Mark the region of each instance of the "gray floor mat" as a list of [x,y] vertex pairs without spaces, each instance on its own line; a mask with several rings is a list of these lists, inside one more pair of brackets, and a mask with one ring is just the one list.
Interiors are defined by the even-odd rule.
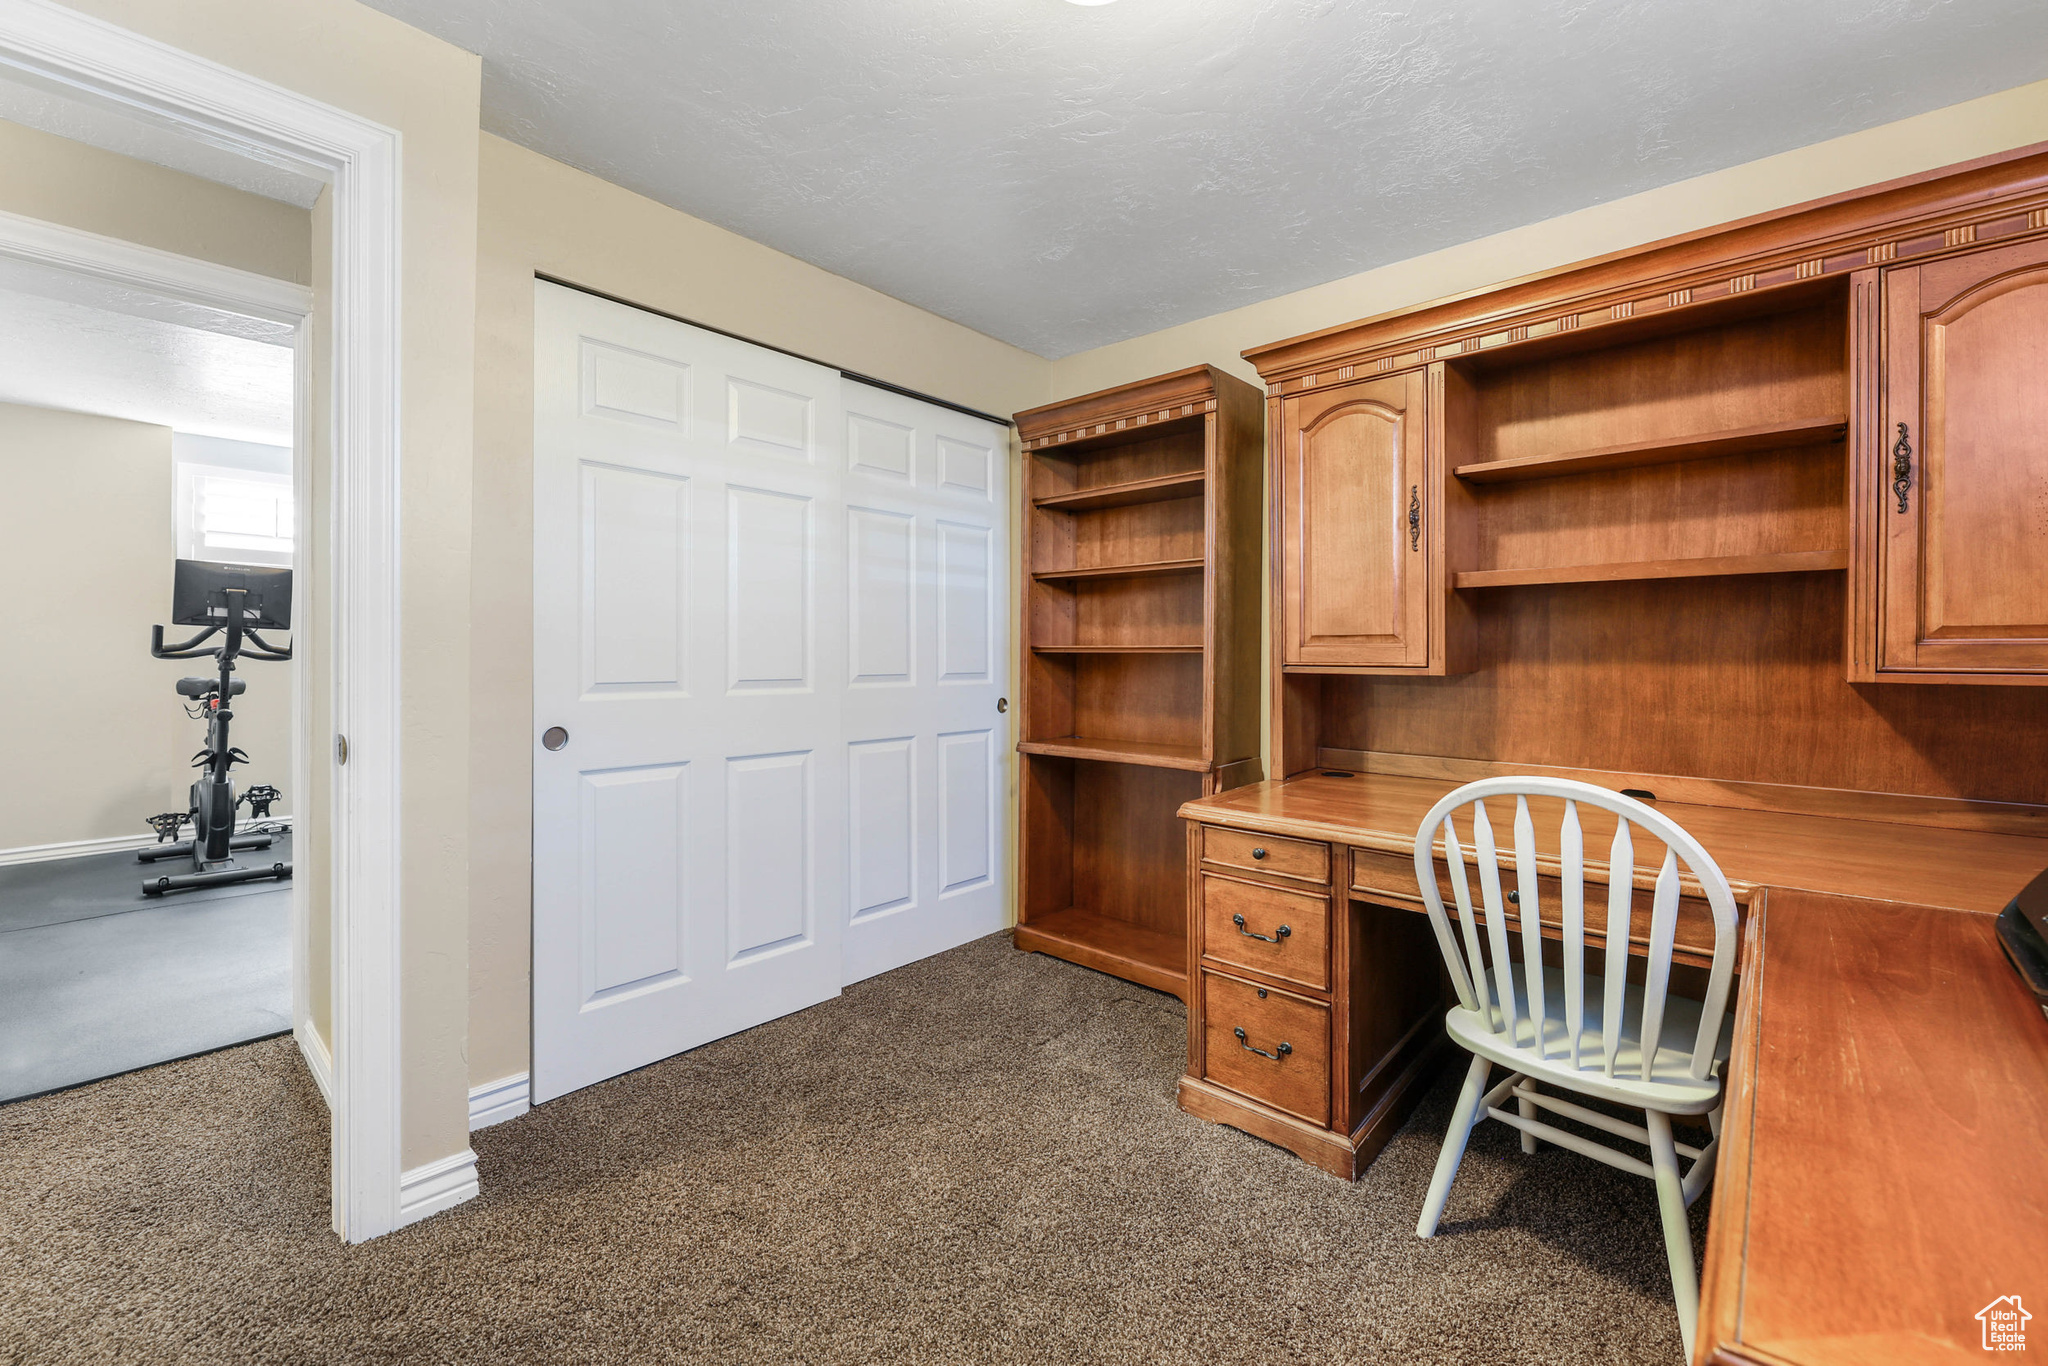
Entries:
[[[0,891],[8,913],[0,925],[0,1101],[15,1099],[277,1033],[291,1026],[290,884],[263,882],[151,900],[140,896],[140,868],[130,853],[64,862],[126,860],[117,870],[133,901],[120,905],[108,884],[95,901],[74,886],[66,910],[38,910],[13,878]],[[98,908],[72,916],[83,904]]]

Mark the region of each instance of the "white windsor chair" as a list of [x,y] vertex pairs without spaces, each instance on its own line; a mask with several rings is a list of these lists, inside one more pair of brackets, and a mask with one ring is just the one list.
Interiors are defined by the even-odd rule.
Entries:
[[[1698,1287],[1686,1210],[1712,1180],[1724,1094],[1717,1064],[1726,1057],[1737,916],[1728,882],[1706,850],[1677,823],[1638,800],[1574,780],[1506,776],[1472,782],[1444,796],[1423,819],[1414,844],[1415,868],[1429,916],[1459,1001],[1445,1019],[1452,1040],[1474,1055],[1417,1224],[1419,1237],[1434,1235],[1473,1127],[1489,1116],[1521,1130],[1523,1151],[1534,1152],[1539,1138],[1656,1182],[1674,1294],[1689,1360],[1696,1332]],[[1705,892],[1715,925],[1714,953],[1704,1002],[1668,991],[1682,862]],[[1603,973],[1587,974],[1582,804],[1617,817],[1610,851]],[[1531,796],[1563,799],[1559,841],[1561,968],[1543,965],[1536,840],[1528,802]],[[1626,982],[1634,889],[1632,824],[1663,842],[1667,849],[1656,882],[1642,985]],[[1515,905],[1503,897],[1498,852],[1484,800],[1514,797]],[[1650,1148],[1650,1162],[1540,1121],[1538,1107]],[[1539,1082],[1645,1111],[1644,1127],[1536,1090]],[[1468,805],[1485,925],[1475,915],[1455,814]],[[1713,1136],[1704,1150],[1673,1141],[1670,1117],[1707,1115]],[[1443,905],[1434,864],[1439,835],[1457,910],[1456,928]],[[1517,912],[1522,958],[1518,990],[1507,918]],[[1487,1089],[1492,1063],[1511,1069],[1505,1080]],[[1679,1156],[1693,1160],[1681,1179]],[[1512,1094],[1517,1113],[1500,1108]]]

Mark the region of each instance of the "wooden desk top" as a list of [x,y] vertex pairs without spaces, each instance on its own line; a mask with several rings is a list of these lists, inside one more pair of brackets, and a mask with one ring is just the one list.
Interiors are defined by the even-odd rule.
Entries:
[[1696,1359],[1712,1366],[1880,1366],[1985,1360],[1976,1313],[2001,1296],[2018,1295],[2034,1320],[2026,1335],[2036,1352],[2048,1344],[2048,1022],[2003,959],[1989,918],[1930,908],[1779,891],[1753,923],[1749,977],[1743,989],[1708,1247]]
[[[1659,801],[1656,806],[1699,839],[1740,893],[1752,887],[1780,888],[1995,914],[2048,863],[2048,838]],[[1210,823],[1400,853],[1411,853],[1416,830],[1429,808],[1458,782],[1360,773],[1341,778],[1314,775],[1245,786],[1185,803],[1182,816]],[[1557,813],[1541,801],[1531,803],[1544,843],[1555,839]],[[1596,813],[1588,813],[1585,827],[1589,862],[1605,847]],[[1644,847],[1637,850],[1639,878],[1655,872],[1643,867]]]

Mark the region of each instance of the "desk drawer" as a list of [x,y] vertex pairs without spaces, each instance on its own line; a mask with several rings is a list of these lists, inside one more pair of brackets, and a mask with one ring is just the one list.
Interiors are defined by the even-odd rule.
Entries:
[[[1397,907],[1421,910],[1422,900],[1411,856],[1357,848],[1351,851],[1351,894]],[[1711,907],[1703,897],[1680,896],[1674,942],[1674,961],[1704,965],[1711,962],[1715,937]],[[1608,884],[1588,877],[1583,885],[1588,942],[1601,943],[1606,922]],[[1561,937],[1561,882],[1554,875],[1538,874],[1540,910],[1546,931],[1552,938]],[[1651,890],[1636,888],[1632,898],[1631,939],[1638,953],[1647,949],[1653,899]],[[1439,862],[1437,869],[1438,888],[1447,912],[1454,921],[1459,915],[1448,872]],[[1467,866],[1468,884],[1476,911],[1482,907],[1478,868]],[[1518,887],[1511,863],[1501,873],[1503,895]],[[1745,907],[1738,901],[1735,943],[1739,954]],[[1510,926],[1519,927],[1519,917],[1510,905]]]
[[1330,850],[1326,844],[1246,832],[1213,826],[1204,826],[1202,832],[1202,858],[1206,861],[1262,873],[1277,874],[1327,884],[1330,880]]
[[1212,1082],[1321,1126],[1328,1125],[1330,1107],[1329,1009],[1318,1003],[1215,973],[1204,972],[1202,985],[1205,1028],[1205,1077]]
[[[1351,849],[1351,888],[1353,892],[1376,900],[1393,899],[1421,905],[1422,899],[1411,856],[1366,849]],[[1452,904],[1447,887],[1445,893],[1447,904]]]
[[1205,873],[1200,877],[1205,956],[1226,964],[1254,969],[1319,991],[1329,987],[1328,941],[1329,937],[1328,895]]

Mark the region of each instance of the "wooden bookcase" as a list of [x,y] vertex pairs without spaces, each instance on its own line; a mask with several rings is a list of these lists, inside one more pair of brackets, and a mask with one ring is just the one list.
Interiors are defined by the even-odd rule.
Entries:
[[1341,769],[1464,780],[1499,771],[1559,773],[1691,801],[1994,829],[2036,825],[2047,768],[2012,736],[2042,733],[2048,716],[2048,542],[2039,515],[2048,502],[2048,402],[2035,361],[2048,347],[2048,149],[2034,148],[1662,243],[1483,293],[1247,351],[1267,382],[1273,468],[1273,777]]
[[1017,414],[1025,464],[1023,499],[1020,896],[1016,944],[1186,997],[1185,838],[1176,810],[1187,800],[1259,778],[1261,394],[1252,386],[1204,365]]

